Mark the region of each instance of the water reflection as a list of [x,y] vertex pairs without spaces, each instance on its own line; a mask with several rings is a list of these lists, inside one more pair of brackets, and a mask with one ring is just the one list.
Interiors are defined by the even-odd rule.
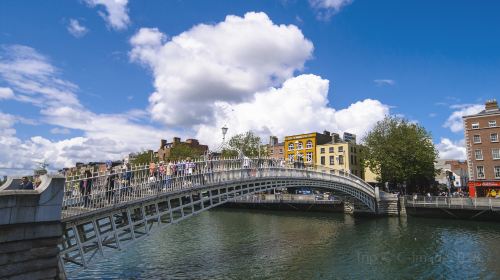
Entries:
[[324,279],[351,278],[376,279],[398,278],[439,279],[475,278],[488,279],[498,279],[500,273],[498,261],[500,256],[500,225],[495,223],[416,218],[382,218],[378,219],[356,218],[344,214],[283,212],[216,209],[201,214],[166,229],[78,275],[78,279],[108,278],[127,279],[147,278],[162,279]]

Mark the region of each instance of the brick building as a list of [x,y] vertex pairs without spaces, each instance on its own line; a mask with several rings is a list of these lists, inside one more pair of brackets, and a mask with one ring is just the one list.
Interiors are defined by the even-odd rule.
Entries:
[[283,142],[279,143],[278,138],[275,136],[270,136],[270,140],[269,143],[266,148],[268,157],[278,160],[284,160],[285,156],[284,155],[284,144]]
[[477,114],[463,117],[467,152],[468,171],[470,179],[468,184],[470,195],[480,197],[489,196],[493,196],[500,192],[500,145],[499,141],[500,129],[500,111],[496,100],[488,100],[485,105],[485,109]]
[[207,152],[208,151],[208,147],[209,146],[200,144],[198,140],[196,139],[188,139],[184,142],[181,141],[181,138],[177,137],[174,137],[172,142],[167,142],[167,140],[163,139],[161,139],[160,146],[159,150],[158,150],[156,155],[159,160],[161,161],[165,161],[170,155],[172,149],[178,145],[186,145],[193,149],[198,150],[200,156]]

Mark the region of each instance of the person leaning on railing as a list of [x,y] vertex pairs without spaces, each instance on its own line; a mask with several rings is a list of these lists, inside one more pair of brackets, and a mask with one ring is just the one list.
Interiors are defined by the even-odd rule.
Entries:
[[33,190],[34,188],[33,184],[32,183],[28,178],[29,177],[24,176],[23,178],[22,176],[22,180],[20,186],[21,189],[29,190]]

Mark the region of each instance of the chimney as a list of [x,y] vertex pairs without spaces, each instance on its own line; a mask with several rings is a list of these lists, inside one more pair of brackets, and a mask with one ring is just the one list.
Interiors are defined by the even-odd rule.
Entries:
[[330,132],[326,130],[324,130],[323,134],[329,136],[330,136]]
[[278,138],[275,136],[270,136],[269,144],[273,146],[274,146],[278,144]]
[[180,142],[180,138],[178,137],[173,137],[173,143],[179,143]]
[[490,99],[492,100],[487,100],[485,104],[485,110],[487,111],[491,111],[498,110],[498,105],[496,99]]
[[166,146],[167,142],[165,139],[161,139],[160,148],[161,149],[162,149]]

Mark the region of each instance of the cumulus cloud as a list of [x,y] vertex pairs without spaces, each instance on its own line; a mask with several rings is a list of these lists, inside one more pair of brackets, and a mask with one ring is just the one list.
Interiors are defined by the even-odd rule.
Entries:
[[233,105],[226,102],[220,102],[216,104],[216,120],[211,124],[203,124],[198,126],[197,138],[212,141],[212,145],[221,140],[212,136],[214,131],[218,131],[224,124],[230,128],[229,134],[232,135],[250,130],[262,136],[276,135],[281,138],[287,135],[316,131],[320,132],[326,129],[339,132],[348,131],[362,136],[378,121],[384,118],[389,112],[389,107],[375,100],[368,99],[354,103],[346,109],[336,110],[328,106],[328,94],[329,82],[321,77],[309,74],[291,78],[285,82],[281,88],[272,88],[268,90],[256,93],[253,100]]
[[313,45],[295,25],[275,25],[265,13],[250,12],[241,17],[229,15],[224,21],[214,25],[200,24],[166,41],[166,36],[157,29],[143,28],[129,40],[133,47],[130,56],[132,60],[143,64],[153,70],[155,91],[149,98],[150,104],[149,109],[154,119],[169,125],[193,125],[201,123],[208,124],[214,121],[215,102],[226,102],[232,104],[250,100],[256,91],[264,90],[272,86],[277,86],[303,68],[305,61],[312,56]]
[[75,19],[70,19],[67,28],[68,32],[73,36],[77,38],[80,38],[84,36],[88,31],[88,30],[85,26],[81,25],[79,21]]
[[40,120],[45,123],[57,126],[51,132],[60,134],[72,130],[77,131],[81,136],[59,141],[52,141],[41,136],[36,136],[23,140],[17,137],[14,126],[17,122],[30,124],[30,120],[7,114],[0,114],[0,161],[3,168],[32,168],[35,160],[46,160],[51,163],[53,168],[57,168],[74,165],[75,162],[84,162],[92,160],[119,159],[128,153],[144,148],[153,148],[167,130],[162,131],[152,126],[135,123],[134,120],[140,117],[141,110],[119,114],[97,114],[82,106],[76,94],[78,87],[62,78],[58,69],[51,64],[48,58],[29,47],[16,45],[17,46],[5,46],[0,52],[0,77],[11,87],[20,93],[16,97],[16,101],[27,102],[40,108]]
[[53,128],[49,131],[53,134],[69,134],[72,132],[68,129],[66,128],[62,128],[56,127],[54,128]]
[[121,30],[126,29],[130,22],[127,5],[129,0],[85,0],[88,5],[92,7],[99,6],[103,6],[106,11],[98,11],[99,15],[103,18],[110,27],[116,30]]
[[336,14],[343,8],[348,5],[349,5],[354,1],[352,0],[309,0],[309,3],[311,7],[315,10],[317,14],[317,18],[321,20],[326,20],[330,19],[330,17]]
[[456,109],[452,113],[448,118],[442,127],[449,128],[453,132],[463,132],[464,127],[463,126],[463,121],[462,116],[472,115],[478,113],[484,109],[484,105],[478,104],[460,104],[458,105],[453,105],[449,108]]
[[12,99],[14,98],[14,94],[11,88],[0,87],[0,100],[3,99]]
[[466,158],[466,152],[465,141],[464,139],[457,141],[453,141],[447,138],[441,138],[440,143],[436,144],[436,148],[438,149],[439,153],[439,158],[444,159],[454,159],[465,160]]
[[395,81],[391,79],[375,79],[374,82],[377,86],[391,86],[395,85]]

